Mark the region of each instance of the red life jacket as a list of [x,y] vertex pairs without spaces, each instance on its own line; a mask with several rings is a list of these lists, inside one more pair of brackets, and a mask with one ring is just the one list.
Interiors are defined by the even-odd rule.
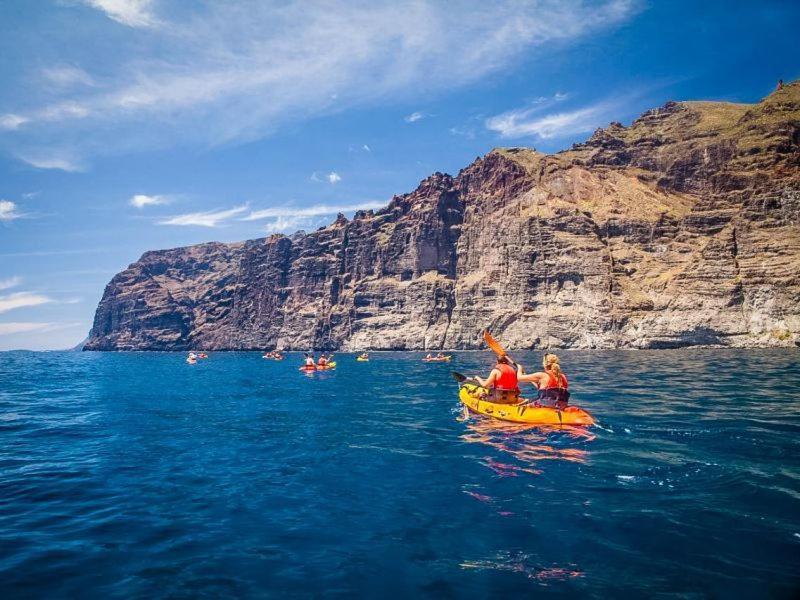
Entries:
[[516,372],[509,364],[499,363],[494,367],[500,372],[500,376],[495,380],[494,385],[495,389],[513,391],[518,391],[518,381]]
[[543,386],[539,388],[538,395],[539,401],[545,402],[547,405],[552,404],[557,407],[562,408],[566,406],[570,397],[570,393],[568,390],[568,382],[566,376],[562,373],[560,378],[556,378],[552,373],[546,371],[548,378],[547,382]]
[[545,371],[548,376],[548,380],[546,384],[539,389],[546,389],[559,388],[568,389],[568,382],[566,376],[562,373],[559,381],[551,372]]

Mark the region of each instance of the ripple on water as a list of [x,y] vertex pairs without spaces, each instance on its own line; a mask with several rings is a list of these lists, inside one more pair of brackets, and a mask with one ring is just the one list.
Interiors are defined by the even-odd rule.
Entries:
[[[257,353],[217,353],[189,369],[179,353],[5,353],[0,364],[0,584],[5,596],[121,596],[125,597],[379,595],[494,597],[543,591],[604,597],[665,592],[681,596],[790,597],[800,586],[800,351],[689,351],[673,352],[563,352],[561,361],[570,375],[575,401],[598,417],[600,427],[560,429],[513,425],[473,416],[463,422],[450,372],[484,373],[491,363],[487,353],[457,353],[452,365],[423,365],[418,353],[376,353],[370,363],[356,363],[351,355],[337,355],[337,371],[308,377],[296,371],[297,354],[281,362],[264,361]],[[751,370],[776,385],[746,390],[740,377]],[[541,360],[536,352],[514,356],[529,366]]]

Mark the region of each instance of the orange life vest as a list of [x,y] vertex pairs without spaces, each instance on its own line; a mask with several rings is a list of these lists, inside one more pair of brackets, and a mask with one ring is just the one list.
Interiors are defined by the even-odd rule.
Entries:
[[547,382],[539,388],[538,395],[538,400],[543,401],[549,404],[551,403],[557,407],[562,408],[566,406],[569,400],[570,394],[568,390],[568,382],[566,376],[562,373],[560,378],[556,378],[551,372],[545,371],[548,376]]
[[500,376],[494,381],[494,387],[499,390],[514,391],[518,391],[518,380],[516,372],[510,365],[503,363],[499,363],[494,367],[500,372]]

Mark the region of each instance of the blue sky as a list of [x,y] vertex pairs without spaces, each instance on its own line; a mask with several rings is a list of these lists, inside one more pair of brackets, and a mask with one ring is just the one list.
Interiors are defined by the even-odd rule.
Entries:
[[232,241],[319,227],[338,212],[383,205],[394,194],[407,192],[434,170],[454,173],[496,146],[531,146],[550,152],[562,149],[612,121],[628,123],[641,112],[670,100],[707,99],[754,102],[770,92],[779,77],[789,81],[800,77],[800,3],[795,1],[725,2],[610,0],[598,1],[470,1],[230,2],[163,0],[4,0],[0,5],[0,273],[0,348],[67,348],[84,339],[107,280],[147,250],[211,241]]

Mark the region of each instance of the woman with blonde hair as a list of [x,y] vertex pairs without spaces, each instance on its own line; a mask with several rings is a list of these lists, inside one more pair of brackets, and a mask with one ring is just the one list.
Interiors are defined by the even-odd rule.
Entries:
[[553,406],[557,408],[563,408],[567,406],[570,394],[568,390],[568,380],[561,370],[558,356],[549,353],[544,356],[542,364],[544,371],[525,375],[521,365],[517,365],[517,378],[519,382],[531,382],[538,388],[538,400],[544,404]]

